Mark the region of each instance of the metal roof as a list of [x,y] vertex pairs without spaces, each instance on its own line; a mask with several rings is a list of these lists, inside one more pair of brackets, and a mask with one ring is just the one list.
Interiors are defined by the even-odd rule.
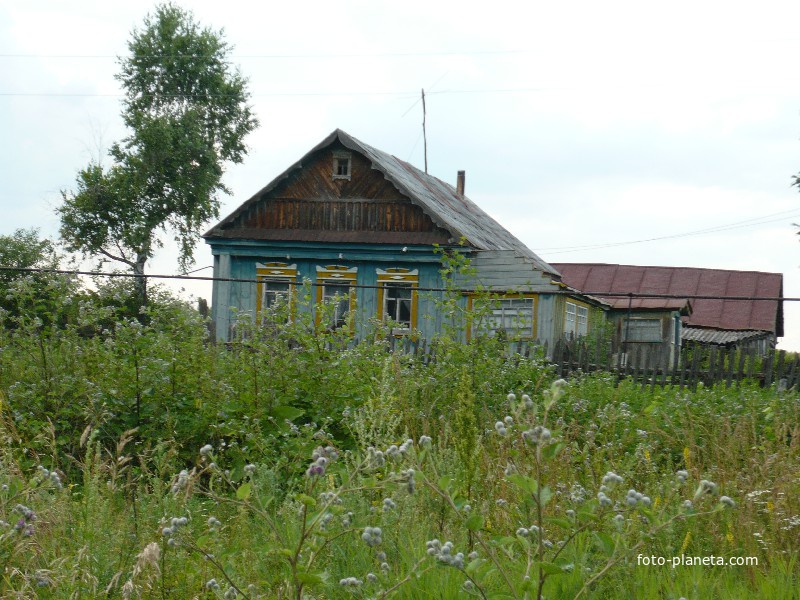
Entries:
[[520,256],[529,259],[542,271],[556,276],[560,275],[556,269],[544,261],[467,197],[458,193],[454,187],[391,155],[366,144],[338,128],[282,174],[266,186],[205,234],[206,238],[224,238],[230,235],[228,231],[223,231],[225,225],[234,220],[239,214],[272,190],[294,170],[302,167],[308,157],[338,140],[344,146],[367,157],[375,168],[415,205],[419,206],[436,225],[448,231],[456,241],[463,238],[469,246],[479,250],[512,250]]
[[[581,263],[554,263],[555,267],[561,272],[563,281],[572,287],[602,296],[602,292],[644,294],[650,293],[676,296],[679,301],[684,298],[691,300],[692,312],[683,318],[684,325],[724,330],[755,331],[767,331],[779,336],[783,336],[783,304],[781,300],[754,300],[753,297],[783,298],[783,275],[779,273],[679,267],[645,266]],[[653,298],[645,300],[654,305],[661,303],[666,307],[677,298]],[[698,298],[697,296],[740,297],[748,298],[743,300],[733,300]],[[619,302],[620,298],[608,298],[612,302]],[[622,302],[627,308],[627,298]]]
[[681,339],[684,341],[692,341],[707,344],[726,345],[739,343],[744,341],[761,339],[768,335],[768,332],[760,331],[731,331],[688,327],[684,326],[681,330]]

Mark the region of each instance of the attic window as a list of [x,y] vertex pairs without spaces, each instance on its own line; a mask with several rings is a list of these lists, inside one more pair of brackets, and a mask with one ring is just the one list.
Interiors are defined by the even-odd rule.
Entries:
[[333,154],[333,179],[342,179],[351,180],[351,153],[347,152],[335,151]]

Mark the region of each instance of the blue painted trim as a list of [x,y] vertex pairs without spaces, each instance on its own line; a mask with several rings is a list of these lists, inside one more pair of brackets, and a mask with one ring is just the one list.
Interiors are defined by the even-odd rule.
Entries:
[[[442,258],[433,252],[432,246],[414,246],[392,245],[308,243],[272,242],[268,243],[246,240],[234,240],[221,242],[208,242],[211,247],[212,255],[228,254],[241,257],[270,258],[285,260],[303,259],[320,260],[369,261],[387,262],[440,263]],[[467,250],[459,246],[462,251]],[[404,253],[403,248],[408,249]],[[339,258],[340,253],[343,257]]]

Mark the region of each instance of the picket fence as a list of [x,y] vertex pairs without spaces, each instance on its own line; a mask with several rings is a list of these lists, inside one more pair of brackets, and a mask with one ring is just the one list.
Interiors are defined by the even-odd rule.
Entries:
[[[589,373],[604,372],[614,376],[617,381],[628,379],[640,384],[643,389],[661,387],[695,390],[701,384],[707,387],[716,385],[735,386],[748,382],[765,387],[775,386],[782,390],[797,389],[800,385],[800,354],[773,349],[762,355],[753,350],[742,350],[712,346],[695,347],[685,352],[669,367],[649,355],[645,346],[634,347],[624,354],[612,352],[609,345],[580,339],[561,339],[551,349],[548,344],[535,341],[518,341],[507,344],[509,356],[539,357],[551,364],[557,376],[567,378]],[[388,347],[419,357],[422,362],[436,361],[437,346],[422,339],[392,338]]]

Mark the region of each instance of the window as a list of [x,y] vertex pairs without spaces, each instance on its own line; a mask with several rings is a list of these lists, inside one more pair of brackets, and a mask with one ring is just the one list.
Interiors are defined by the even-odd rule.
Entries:
[[400,268],[391,268],[386,270],[377,269],[378,289],[378,310],[380,319],[393,322],[395,326],[393,333],[398,335],[411,332],[416,326],[418,294],[416,290],[418,286],[418,270],[412,270]]
[[344,179],[351,180],[351,152],[333,151],[333,179]]
[[572,301],[566,301],[565,306],[564,334],[579,337],[586,335],[588,332],[588,320],[589,310],[588,306]]
[[648,342],[653,343],[662,341],[662,323],[660,319],[626,319],[623,323],[623,339],[627,342]]
[[355,307],[355,287],[357,272],[357,267],[348,268],[344,266],[334,265],[323,267],[317,266],[317,299],[318,307],[316,315],[317,324],[324,319],[329,326],[334,329],[347,325],[351,313]]
[[519,297],[517,298],[503,298],[493,303],[491,313],[487,318],[487,326],[490,336],[496,335],[502,331],[508,338],[534,337],[535,297]]
[[264,264],[256,263],[257,282],[257,288],[256,309],[264,321],[275,321],[275,317],[280,314],[285,318],[278,319],[285,322],[290,320],[294,302],[294,289],[297,279],[297,269],[296,264],[290,265],[283,263],[268,263]]

